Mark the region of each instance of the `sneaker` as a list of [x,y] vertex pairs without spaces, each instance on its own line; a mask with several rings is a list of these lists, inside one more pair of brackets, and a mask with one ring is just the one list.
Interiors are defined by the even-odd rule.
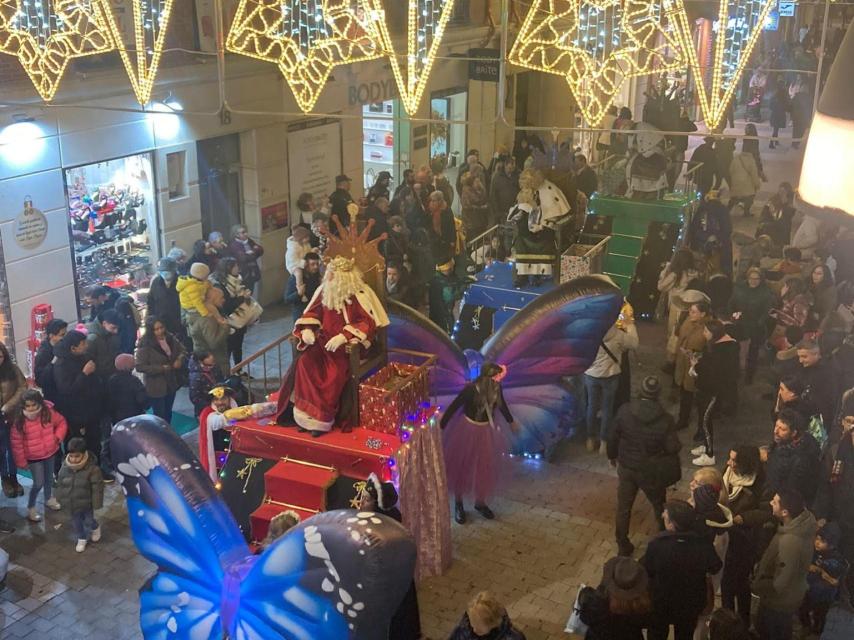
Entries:
[[706,449],[705,445],[704,444],[691,449],[691,454],[695,456],[699,456],[705,453]]
[[491,509],[485,504],[475,504],[475,510],[479,512],[485,519],[494,520],[495,516]]
[[607,443],[603,440],[600,444],[599,450],[599,454],[602,455],[607,455]]
[[704,453],[692,461],[694,465],[703,467],[710,466],[714,466],[716,463],[714,456],[709,456]]
[[7,534],[14,533],[15,529],[10,523],[4,520],[0,519],[0,533],[5,533]]
[[596,443],[594,439],[592,438],[587,438],[586,441],[586,450],[591,453],[595,451],[597,447],[596,448]]
[[51,497],[50,499],[45,502],[46,507],[54,511],[58,511],[62,508],[60,504],[55,497]]
[[42,521],[42,516],[37,512],[35,508],[29,508],[27,517],[29,521],[34,522],[38,522]]
[[87,540],[83,539],[78,539],[76,545],[75,549],[77,553],[82,553],[86,548],[87,544]]
[[91,532],[91,540],[94,544],[95,543],[99,542],[101,538],[101,530],[100,526],[96,528]]
[[103,484],[110,484],[115,482],[115,477],[113,473],[109,471],[102,471]]

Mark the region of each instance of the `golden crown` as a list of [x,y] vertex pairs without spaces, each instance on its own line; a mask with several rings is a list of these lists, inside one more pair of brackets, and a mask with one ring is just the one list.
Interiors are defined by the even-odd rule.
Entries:
[[330,269],[336,272],[349,272],[353,270],[355,266],[355,260],[346,258],[342,256],[335,256],[328,264]]

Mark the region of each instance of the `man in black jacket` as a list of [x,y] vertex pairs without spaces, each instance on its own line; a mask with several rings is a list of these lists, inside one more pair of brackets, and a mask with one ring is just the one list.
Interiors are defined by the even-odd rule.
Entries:
[[779,412],[774,429],[774,442],[769,449],[766,467],[766,498],[785,490],[797,490],[806,500],[807,504],[811,505],[816,493],[820,472],[820,448],[814,438],[807,432],[803,417],[793,409],[784,408]]
[[835,421],[837,404],[841,393],[837,386],[837,377],[833,367],[824,357],[817,342],[813,340],[802,340],[797,346],[797,354],[800,366],[796,373],[803,382],[806,396],[819,408],[824,424],[829,425]]
[[667,487],[680,479],[667,477],[667,470],[679,469],[678,454],[681,447],[676,431],[674,419],[658,401],[661,385],[658,377],[650,376],[642,381],[641,397],[621,407],[616,416],[607,444],[607,452],[610,463],[618,469],[618,487],[616,523],[615,533],[620,555],[630,556],[635,548],[628,538],[631,511],[639,489],[643,491],[653,508],[660,527],[662,526],[661,515]]
[[66,335],[68,323],[60,319],[54,319],[49,321],[45,328],[46,337],[40,344],[34,359],[33,369],[35,384],[41,388],[44,398],[55,404],[57,393],[53,373],[54,348],[62,339]]
[[94,455],[99,454],[101,442],[100,423],[102,412],[102,403],[103,389],[100,378],[96,374],[96,364],[87,353],[87,339],[83,333],[72,330],[55,346],[56,360],[54,364],[54,375],[57,391],[57,408],[66,419],[69,427],[68,437],[84,437],[89,451]]
[[[330,211],[332,215],[337,215],[339,220],[344,226],[348,226],[350,223],[349,205],[355,203],[350,192],[352,181],[348,176],[342,174],[336,177],[336,189],[330,196]],[[337,226],[331,225],[330,230],[334,235],[338,235],[338,231]]]
[[186,332],[181,321],[181,309],[178,292],[176,288],[177,282],[177,264],[169,258],[163,258],[158,262],[157,267],[158,274],[152,279],[147,299],[147,314],[156,317],[161,320],[168,331],[184,341],[186,337]]
[[695,531],[696,514],[692,506],[680,499],[666,502],[663,512],[665,530],[650,540],[645,557],[641,561],[647,571],[653,605],[653,620],[648,630],[648,640],[667,640],[670,628],[673,624],[675,640],[691,640],[699,617],[707,605],[707,588],[706,577],[717,573],[724,565],[715,551],[712,540]]

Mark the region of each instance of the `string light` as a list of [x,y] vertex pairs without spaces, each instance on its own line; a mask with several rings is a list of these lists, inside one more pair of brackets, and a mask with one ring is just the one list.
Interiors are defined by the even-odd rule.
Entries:
[[675,7],[645,0],[538,0],[532,4],[507,61],[516,65],[564,77],[586,121],[593,127],[600,123],[626,78],[674,69],[686,64],[676,37],[667,27]]
[[686,54],[695,79],[695,84],[703,116],[710,130],[716,128],[725,116],[727,107],[733,97],[752,52],[761,34],[767,17],[776,4],[776,0],[719,0],[718,18],[714,28],[714,46],[711,79],[711,88],[707,87],[705,70],[699,63],[693,41],[691,27],[684,9],[683,0],[664,0],[665,4],[679,5],[677,11],[671,11],[675,32],[680,41],[680,47]]
[[[383,2],[397,2],[401,0],[369,0],[372,11],[371,18],[378,26],[382,45],[388,54],[392,70],[396,80],[404,109],[411,115],[415,115],[426,87],[448,22],[454,10],[455,0],[409,0],[407,18],[408,31],[406,56],[397,55],[387,22]],[[400,60],[405,57],[406,62],[405,66],[401,65]]]
[[138,102],[143,105],[149,103],[164,46],[166,32],[171,15],[174,0],[131,0],[134,25],[134,39],[129,50],[129,44],[122,40],[121,18],[117,13],[118,7],[110,0],[97,0],[101,3],[111,33],[131,82]]
[[367,0],[241,0],[226,41],[228,51],[276,64],[287,81],[301,110],[307,113],[311,111],[335,66],[378,58],[383,55],[376,22],[372,19]]
[[16,56],[41,97],[48,102],[53,99],[70,60],[113,50],[115,46],[109,32],[102,9],[101,0],[0,0],[0,53]]

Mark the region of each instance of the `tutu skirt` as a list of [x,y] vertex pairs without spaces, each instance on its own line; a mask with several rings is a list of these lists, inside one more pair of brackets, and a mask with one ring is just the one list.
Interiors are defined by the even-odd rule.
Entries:
[[443,446],[449,494],[459,498],[472,495],[477,503],[484,503],[494,495],[498,487],[503,467],[508,463],[504,457],[509,451],[509,438],[498,420],[494,429],[488,422],[481,423],[471,420],[461,411],[448,422],[443,434]]

